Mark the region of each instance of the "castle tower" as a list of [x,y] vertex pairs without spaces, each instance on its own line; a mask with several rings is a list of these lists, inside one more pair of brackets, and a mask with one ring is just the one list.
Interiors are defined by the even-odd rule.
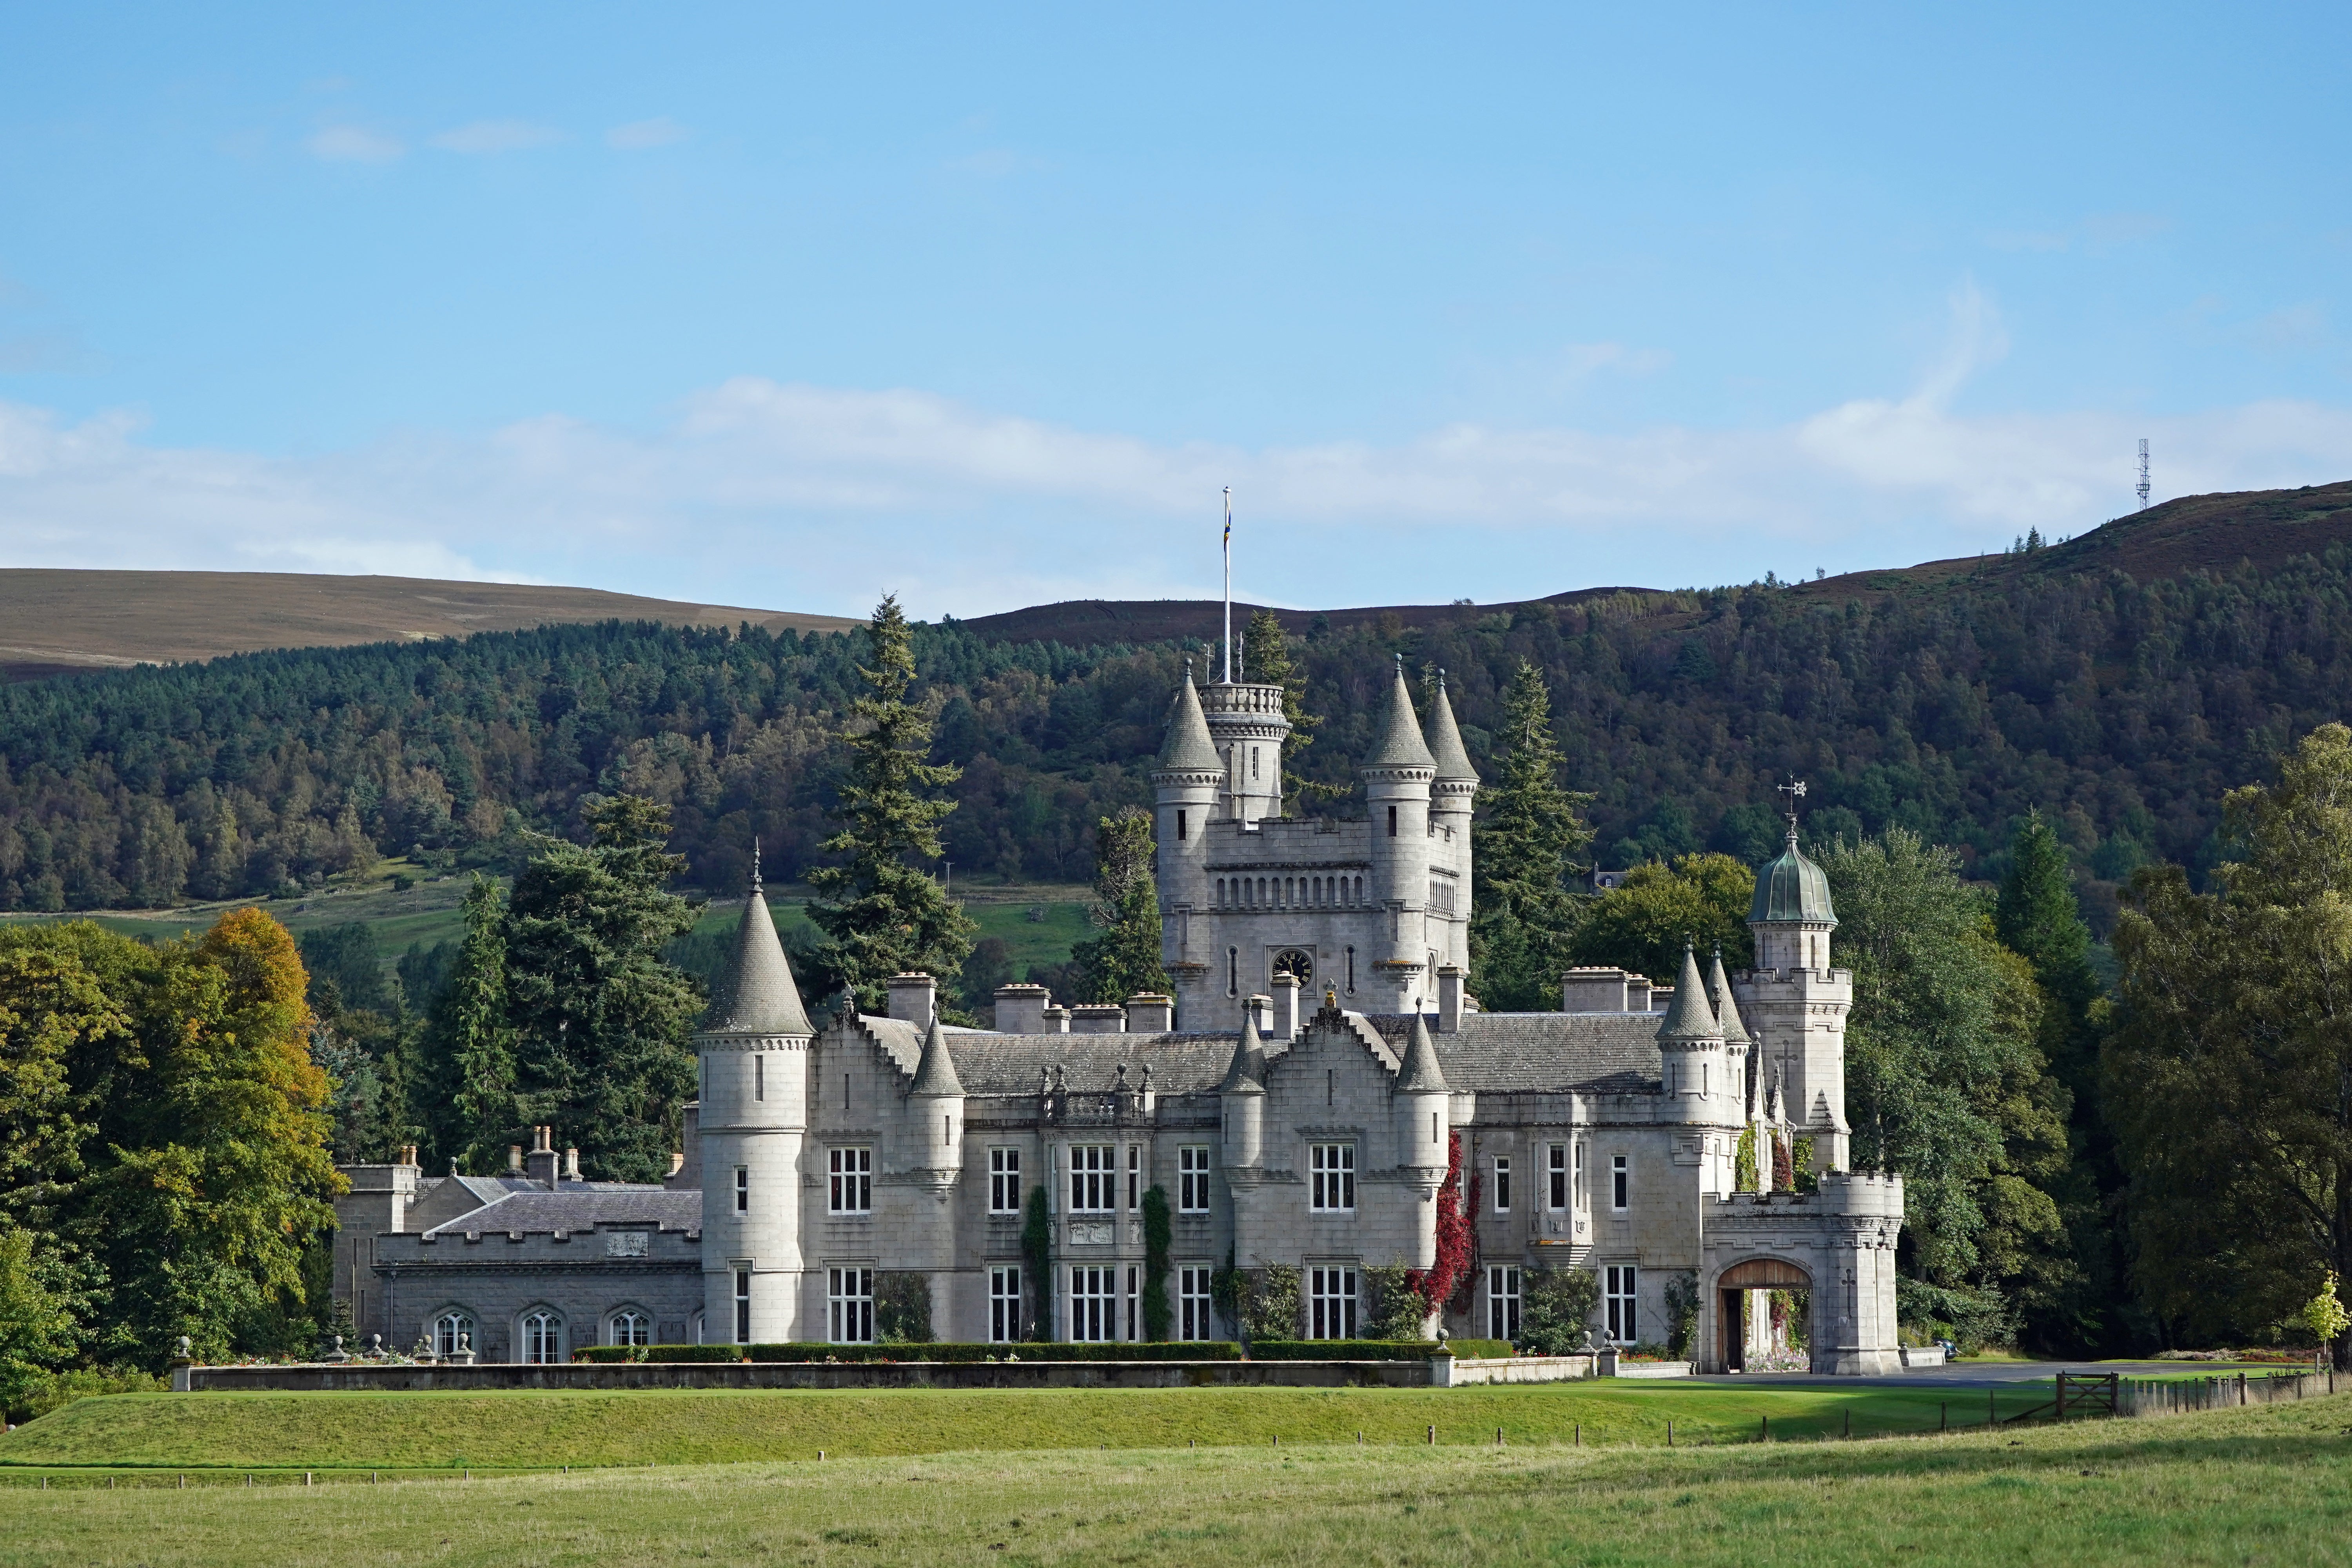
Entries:
[[1753,1042],[1739,1014],[1717,945],[1708,980],[1708,995],[1723,1037],[1728,1086],[1737,1100],[1741,1121],[1752,1118],[1755,1101],[1753,1089]]
[[[934,1006],[908,1099],[908,1116],[918,1134],[908,1177],[930,1195],[930,1204],[917,1204],[915,1220],[904,1240],[915,1244],[909,1250],[915,1258],[947,1263],[955,1254],[954,1201],[963,1167],[965,1092],[947,1045],[945,1031]],[[930,1282],[934,1310],[944,1316],[944,1305],[951,1299],[952,1270],[933,1268]]]
[[1176,991],[1179,1015],[1187,1027],[1198,1028],[1210,1015],[1211,949],[1214,938],[1202,913],[1209,906],[1210,823],[1218,814],[1228,773],[1208,725],[1188,666],[1185,679],[1172,704],[1167,733],[1152,778],[1155,793],[1155,878],[1161,910],[1163,965]]
[[1847,1170],[1850,1127],[1845,1117],[1843,1033],[1853,1001],[1853,973],[1832,968],[1830,933],[1837,924],[1825,873],[1800,851],[1793,816],[1783,854],[1759,869],[1748,920],[1756,949],[1756,967],[1734,984],[1755,1042],[1755,1071],[1774,1070],[1782,1088],[1786,1115],[1799,1134],[1811,1141],[1815,1171]]
[[1391,1097],[1400,1173],[1422,1200],[1412,1206],[1413,1231],[1410,1257],[1414,1268],[1426,1269],[1437,1262],[1437,1197],[1448,1168],[1452,1136],[1450,1121],[1451,1094],[1423,1016],[1417,1011]]
[[813,1032],[763,896],[755,858],[750,892],[734,948],[703,1025],[694,1037],[702,1081],[698,1118],[703,1180],[704,1335],[715,1342],[770,1342],[796,1339],[802,1270],[799,1175],[807,1121],[807,1053]]
[[1199,698],[1215,754],[1221,759],[1225,776],[1221,793],[1222,816],[1244,825],[1282,815],[1283,743],[1293,729],[1284,711],[1284,693],[1281,686],[1233,682],[1210,685]]
[[1262,1159],[1266,1061],[1254,1016],[1245,1012],[1227,1073],[1218,1088],[1223,1121],[1222,1164],[1228,1172],[1255,1170]]
[[1428,743],[1435,766],[1430,805],[1432,824],[1428,925],[1438,964],[1469,967],[1468,938],[1472,881],[1472,810],[1480,782],[1461,739],[1441,670],[1427,727]]
[[1380,736],[1360,770],[1368,807],[1371,904],[1381,918],[1375,939],[1375,995],[1386,989],[1385,1011],[1419,1012],[1422,1000],[1434,992],[1433,930],[1426,921],[1431,881],[1431,800],[1438,767],[1417,721],[1399,657]]
[[1726,1067],[1724,1032],[1715,1015],[1693,951],[1687,945],[1673,998],[1656,1036],[1662,1058],[1664,1115],[1678,1121],[1716,1124],[1738,1121],[1739,1110]]

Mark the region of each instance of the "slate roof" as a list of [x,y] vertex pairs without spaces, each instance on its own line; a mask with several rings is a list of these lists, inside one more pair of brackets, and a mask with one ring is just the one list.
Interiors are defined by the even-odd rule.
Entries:
[[810,1036],[813,1031],[755,873],[730,958],[714,987],[714,997],[701,1027],[702,1032],[774,1036]]
[[924,1096],[961,1096],[964,1092],[950,1051],[946,1043],[943,1026],[935,1015],[930,1022],[910,1093]]
[[1199,699],[1188,674],[1174,700],[1158,769],[1170,772],[1221,772],[1224,765],[1215,749]]
[[662,1230],[687,1231],[701,1228],[701,1192],[619,1184],[581,1184],[555,1191],[518,1191],[431,1228],[424,1234],[436,1237],[462,1236],[469,1232],[537,1234],[591,1231],[599,1224],[655,1224]]
[[1428,743],[1435,763],[1437,782],[1476,783],[1479,776],[1467,756],[1446,693],[1442,671],[1428,723]]
[[1694,952],[1686,945],[1685,957],[1666,1016],[1657,1030],[1659,1037],[1695,1040],[1721,1038],[1721,1033],[1698,969]]
[[1400,660],[1397,668],[1382,729],[1376,743],[1361,766],[1368,768],[1419,767],[1435,769],[1436,763],[1417,721]]
[[[1431,1036],[1446,1082],[1453,1090],[1490,1093],[1581,1091],[1589,1093],[1656,1092],[1662,1079],[1662,1058],[1655,1038],[1659,1019],[1656,1014],[1465,1014],[1459,1033]],[[1410,1038],[1412,1015],[1373,1015],[1363,1019],[1399,1051]]]
[[1397,1091],[1406,1093],[1445,1092],[1448,1087],[1423,1015],[1417,1012],[1411,1016],[1406,1047],[1396,1082]]

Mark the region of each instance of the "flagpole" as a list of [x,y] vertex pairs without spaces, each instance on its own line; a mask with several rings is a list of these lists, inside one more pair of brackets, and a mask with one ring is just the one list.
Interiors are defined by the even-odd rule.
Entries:
[[1232,627],[1231,624],[1232,598],[1231,543],[1232,527],[1231,487],[1225,487],[1223,491],[1225,513],[1223,539],[1224,571],[1223,645],[1223,683],[1230,684],[1233,679]]

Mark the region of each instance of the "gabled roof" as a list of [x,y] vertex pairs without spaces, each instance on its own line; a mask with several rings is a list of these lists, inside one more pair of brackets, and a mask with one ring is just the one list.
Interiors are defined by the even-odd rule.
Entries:
[[1220,772],[1224,765],[1216,750],[1189,671],[1172,704],[1169,723],[1158,763],[1158,772]]
[[1397,1093],[1444,1093],[1448,1087],[1423,1016],[1417,1011],[1412,1016],[1405,1053],[1395,1086]]
[[732,952],[713,988],[713,997],[700,1033],[809,1037],[813,1032],[755,871]]
[[1429,749],[1434,758],[1437,782],[1476,783],[1479,776],[1467,756],[1447,697],[1443,672],[1441,671],[1427,729]]
[[[1632,1094],[1656,1093],[1663,1075],[1654,1014],[1476,1013],[1463,1016],[1457,1032],[1430,1036],[1446,1085],[1452,1092]],[[1362,1024],[1386,1040],[1400,1059],[1411,1047],[1412,1015],[1360,1015]]]
[[944,1030],[935,1011],[929,1027],[910,1092],[914,1096],[961,1097],[964,1092],[947,1043]]
[[1722,1037],[1692,950],[1686,945],[1684,962],[1669,1008],[1657,1032],[1659,1039],[1695,1040],[1715,1039]]
[[468,1232],[534,1234],[588,1232],[599,1225],[652,1223],[664,1231],[700,1230],[702,1196],[699,1191],[610,1184],[585,1184],[558,1191],[520,1191],[434,1226],[424,1234],[436,1237],[461,1236]]
[[1366,768],[1436,768],[1435,760],[1424,741],[1399,658],[1380,736],[1362,765]]

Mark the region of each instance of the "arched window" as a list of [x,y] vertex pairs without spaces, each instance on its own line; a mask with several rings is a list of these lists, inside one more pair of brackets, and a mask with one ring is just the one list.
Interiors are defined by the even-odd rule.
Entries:
[[431,1332],[432,1348],[436,1356],[453,1356],[462,1350],[475,1350],[475,1323],[470,1314],[458,1310],[447,1310],[434,1319]]
[[563,1358],[563,1325],[562,1318],[550,1310],[539,1309],[525,1315],[520,1325],[523,1363],[541,1365],[560,1363]]
[[1236,947],[1228,947],[1228,996],[1238,995],[1238,951]]
[[617,1346],[646,1346],[652,1342],[652,1321],[648,1315],[634,1309],[625,1309],[614,1314],[608,1324],[607,1343]]

